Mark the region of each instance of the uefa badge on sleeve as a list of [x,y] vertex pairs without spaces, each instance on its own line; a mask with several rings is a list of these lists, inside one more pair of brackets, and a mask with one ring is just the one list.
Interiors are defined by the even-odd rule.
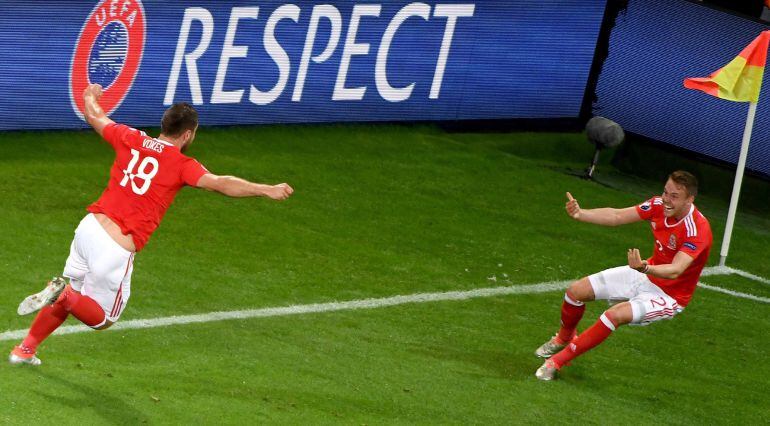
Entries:
[[75,113],[83,120],[84,104],[82,94],[89,83],[99,83],[103,88],[103,94],[100,103],[108,116],[118,107],[128,94],[138,72],[145,44],[146,22],[143,6],[139,0],[127,0],[119,2],[103,0],[90,13],[81,30],[73,53],[70,74],[70,99]]

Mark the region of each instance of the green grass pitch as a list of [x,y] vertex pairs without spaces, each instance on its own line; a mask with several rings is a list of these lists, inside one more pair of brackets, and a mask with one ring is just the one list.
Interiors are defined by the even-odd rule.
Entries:
[[[599,347],[572,363],[555,383],[540,383],[532,375],[540,363],[532,352],[557,329],[561,291],[403,305],[382,308],[52,336],[38,350],[43,363],[38,369],[0,365],[0,424],[518,424],[522,423],[641,424],[755,424],[767,421],[768,363],[764,334],[770,327],[770,304],[699,289],[688,309],[674,320],[645,327],[623,327]],[[564,212],[565,191],[571,191],[584,208],[631,205],[661,191],[663,184],[618,174],[608,163],[599,167],[604,186],[568,175],[565,169],[582,169],[593,153],[581,134],[538,133],[482,134],[446,133],[432,126],[331,125],[201,129],[190,153],[215,173],[236,175],[262,182],[292,184],[297,192],[281,204],[264,199],[231,199],[196,189],[183,189],[145,250],[137,255],[130,300],[121,321],[170,316],[569,280],[625,262],[627,248],[638,247],[648,256],[652,247],[649,229],[641,223],[613,229],[573,222]],[[0,327],[5,330],[27,329],[32,318],[15,315],[17,303],[62,269],[75,227],[106,183],[113,153],[93,132],[0,132],[0,191],[3,203],[0,218]],[[769,278],[770,219],[742,212],[738,215],[728,265]],[[715,239],[710,265],[716,264],[726,215],[726,200],[709,197],[707,187],[696,202],[711,221]],[[768,285],[735,276],[717,276],[702,281],[724,288],[769,297]],[[592,303],[580,328],[588,327],[607,305]],[[0,347],[9,351],[16,341],[5,340]]]

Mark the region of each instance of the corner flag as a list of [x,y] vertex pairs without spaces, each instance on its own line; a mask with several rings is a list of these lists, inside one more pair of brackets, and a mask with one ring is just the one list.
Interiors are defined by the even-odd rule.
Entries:
[[719,265],[724,267],[728,253],[735,219],[742,180],[747,159],[749,145],[760,93],[770,38],[770,30],[764,31],[749,44],[740,54],[724,67],[716,71],[706,78],[684,78],[684,88],[699,90],[716,97],[732,101],[743,102],[750,102],[749,106],[737,167],[720,254]]
[[757,102],[759,97],[770,39],[770,31],[764,31],[753,40],[742,52],[729,63],[706,78],[685,78],[683,87],[702,91],[713,96],[732,101],[743,102]]

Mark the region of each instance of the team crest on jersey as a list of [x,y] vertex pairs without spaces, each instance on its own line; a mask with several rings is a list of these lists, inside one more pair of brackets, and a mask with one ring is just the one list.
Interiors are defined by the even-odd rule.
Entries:
[[677,245],[677,240],[674,234],[671,234],[669,239],[668,246],[670,249],[674,250],[677,248],[676,243]]
[[89,83],[98,83],[104,88],[100,103],[105,112],[109,115],[119,106],[129,92],[138,72],[145,44],[146,22],[143,6],[140,0],[101,0],[87,18],[81,30],[73,54],[70,72],[70,99],[75,112],[82,120],[84,116],[84,103],[82,94]]

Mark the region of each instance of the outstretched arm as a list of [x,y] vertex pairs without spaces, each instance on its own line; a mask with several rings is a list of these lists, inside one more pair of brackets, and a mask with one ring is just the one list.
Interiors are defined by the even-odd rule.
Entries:
[[88,124],[92,126],[97,133],[102,136],[104,128],[108,125],[114,123],[104,112],[98,102],[98,101],[102,95],[102,87],[98,84],[89,84],[83,93],[85,109],[85,118]]
[[585,209],[581,209],[577,202],[568,191],[566,194],[568,199],[565,206],[567,213],[574,219],[579,221],[607,226],[616,226],[641,221],[642,219],[636,210],[636,207],[629,207],[621,209],[609,208]]
[[220,176],[208,173],[200,178],[196,186],[205,189],[218,192],[230,197],[242,197],[265,196],[275,200],[283,200],[289,197],[293,192],[293,188],[285,183],[275,185],[271,185],[255,183],[233,176]]
[[647,260],[642,260],[638,249],[628,249],[628,263],[631,268],[643,273],[665,279],[673,279],[677,278],[691,265],[694,260],[691,256],[681,251],[676,253],[671,264],[648,265]]

